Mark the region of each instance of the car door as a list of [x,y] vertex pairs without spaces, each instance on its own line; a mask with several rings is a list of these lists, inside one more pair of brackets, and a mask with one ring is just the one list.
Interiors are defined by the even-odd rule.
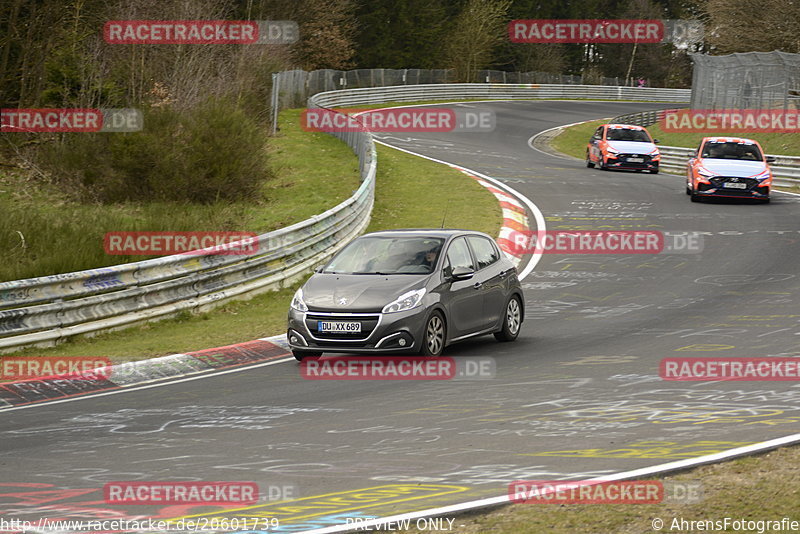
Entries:
[[603,135],[604,126],[600,126],[595,132],[590,140],[590,159],[594,162],[600,162],[601,156],[600,145]]
[[474,277],[466,280],[451,280],[451,274],[453,269],[460,267],[471,269],[476,269],[467,241],[464,237],[458,237],[449,244],[446,255],[444,266],[444,278],[450,280],[445,305],[449,319],[448,326],[448,335],[450,339],[461,337],[477,330],[482,322],[482,316],[483,294],[480,290],[480,286],[476,287]]
[[694,156],[687,161],[687,188],[694,190],[697,188],[696,181],[697,172],[700,165],[704,141],[702,141],[698,147]]
[[508,273],[500,261],[500,254],[494,243],[488,238],[481,236],[468,236],[467,240],[473,253],[476,265],[476,272],[473,285],[483,294],[482,319],[479,329],[483,330],[497,325],[504,313],[506,302],[506,277]]

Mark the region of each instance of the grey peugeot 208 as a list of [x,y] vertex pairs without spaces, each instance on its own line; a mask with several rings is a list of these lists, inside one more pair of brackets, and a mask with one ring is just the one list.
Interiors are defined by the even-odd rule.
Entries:
[[357,238],[346,246],[312,276],[294,295],[289,312],[287,338],[294,356],[299,360],[320,355],[324,352],[385,354],[412,353],[435,356],[440,354],[447,345],[470,337],[492,333],[500,341],[513,341],[518,337],[524,314],[524,299],[516,268],[488,235],[476,231],[441,229],[405,229],[370,233]]

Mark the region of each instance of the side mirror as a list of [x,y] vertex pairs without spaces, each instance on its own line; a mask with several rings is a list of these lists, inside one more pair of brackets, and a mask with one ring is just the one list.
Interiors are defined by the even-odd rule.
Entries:
[[315,268],[313,272],[316,273],[321,273],[323,271],[324,267],[322,266]]
[[465,267],[457,267],[452,270],[451,277],[453,281],[467,280],[473,277],[475,270]]
[[659,139],[655,139],[654,137],[653,142],[655,144],[659,144],[660,142],[660,140]]
[[776,157],[772,156],[766,156],[765,160],[767,164],[768,163],[773,163],[776,161]]

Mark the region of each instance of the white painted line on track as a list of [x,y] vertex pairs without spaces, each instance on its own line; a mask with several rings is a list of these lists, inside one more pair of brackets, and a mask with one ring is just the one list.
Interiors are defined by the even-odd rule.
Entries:
[[[787,445],[795,444],[800,442],[800,433],[704,456],[657,465],[586,480],[587,484],[638,478],[645,476],[664,474],[670,472],[683,470],[701,465],[766,451]],[[404,520],[410,520],[428,517],[440,517],[462,512],[512,503],[510,496],[507,494],[500,496],[470,501],[462,503],[419,511],[362,521],[348,525],[342,525],[304,531],[300,534],[328,534],[360,531],[364,531],[371,527]]]

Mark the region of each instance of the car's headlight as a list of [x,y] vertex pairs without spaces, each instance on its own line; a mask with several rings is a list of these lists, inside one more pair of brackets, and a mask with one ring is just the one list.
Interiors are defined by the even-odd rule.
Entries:
[[700,168],[697,173],[704,177],[710,178],[711,177],[715,177],[716,173],[710,171],[704,168]]
[[401,295],[395,300],[384,307],[382,311],[384,313],[391,313],[409,310],[415,308],[420,304],[427,289],[423,288],[422,289],[414,290],[407,292]]
[[291,302],[291,308],[301,312],[307,312],[308,308],[303,299],[303,295],[302,288],[299,288],[296,292]]
[[766,179],[771,178],[771,174],[769,170],[766,170],[761,173],[753,177],[754,178],[758,180],[762,181]]
[[610,154],[618,154],[621,152],[611,147],[607,147],[606,151]]

